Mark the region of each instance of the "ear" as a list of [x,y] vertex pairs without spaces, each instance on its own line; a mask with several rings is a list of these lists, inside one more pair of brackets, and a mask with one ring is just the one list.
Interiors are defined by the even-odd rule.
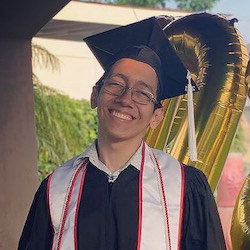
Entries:
[[153,116],[149,125],[151,129],[155,129],[159,124],[162,120],[164,116],[163,108],[159,108],[155,110],[154,109],[154,113]]
[[91,98],[90,102],[92,110],[93,109],[97,107],[97,101],[98,91],[96,86],[95,85],[92,89]]

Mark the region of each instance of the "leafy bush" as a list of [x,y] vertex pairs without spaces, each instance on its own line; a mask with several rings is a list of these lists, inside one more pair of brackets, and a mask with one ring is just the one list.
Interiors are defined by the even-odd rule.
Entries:
[[53,169],[69,159],[80,153],[86,149],[96,137],[97,131],[97,119],[96,110],[91,109],[88,101],[82,100],[76,100],[72,99],[66,95],[64,95],[53,89],[40,84],[34,84],[35,106],[35,114],[37,134],[38,154],[38,158],[39,176],[40,180],[47,176]]

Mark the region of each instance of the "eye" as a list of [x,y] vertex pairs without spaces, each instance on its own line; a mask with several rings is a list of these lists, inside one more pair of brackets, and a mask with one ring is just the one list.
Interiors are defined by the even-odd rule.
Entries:
[[117,88],[124,88],[124,86],[120,83],[110,80],[106,80],[104,83],[104,84],[106,87]]
[[105,85],[108,86],[115,86],[119,85],[119,84],[113,81],[105,81]]
[[115,95],[119,95],[123,93],[125,87],[120,83],[109,79],[108,79],[104,81],[104,89],[108,92]]
[[143,100],[147,100],[149,101],[153,98],[153,94],[152,94],[149,92],[144,90],[134,89],[134,93],[135,93],[137,97]]

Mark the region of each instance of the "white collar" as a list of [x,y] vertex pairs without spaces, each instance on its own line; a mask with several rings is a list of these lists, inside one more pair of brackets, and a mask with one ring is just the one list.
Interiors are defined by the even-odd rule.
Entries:
[[141,144],[139,148],[135,153],[128,161],[124,166],[124,167],[112,173],[105,164],[100,161],[98,156],[97,149],[97,140],[96,140],[81,154],[77,157],[73,164],[73,166],[75,166],[81,164],[85,158],[89,158],[89,161],[95,166],[99,169],[106,173],[111,177],[110,181],[114,181],[123,170],[127,168],[130,164],[132,165],[139,170],[140,170],[141,157],[142,143]]

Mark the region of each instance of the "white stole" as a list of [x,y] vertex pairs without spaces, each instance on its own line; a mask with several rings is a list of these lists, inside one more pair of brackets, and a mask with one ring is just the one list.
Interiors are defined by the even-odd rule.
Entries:
[[[181,230],[184,193],[184,171],[182,165],[175,159],[171,156],[159,150],[151,149],[145,144],[145,159],[142,173],[141,184],[141,212],[139,211],[139,222],[137,250],[176,250],[180,249]],[[80,201],[85,174],[87,170],[86,160],[77,166],[67,165],[56,169],[50,177],[48,183],[48,199],[50,214],[54,232],[53,243],[52,250],[66,250],[73,249],[77,250],[77,218]],[[164,217],[166,210],[163,203],[163,197],[166,201],[167,209],[167,216]],[[164,198],[162,195],[161,187],[163,187]],[[157,164],[161,170],[157,171]],[[140,205],[140,196],[139,198],[139,207]]]

